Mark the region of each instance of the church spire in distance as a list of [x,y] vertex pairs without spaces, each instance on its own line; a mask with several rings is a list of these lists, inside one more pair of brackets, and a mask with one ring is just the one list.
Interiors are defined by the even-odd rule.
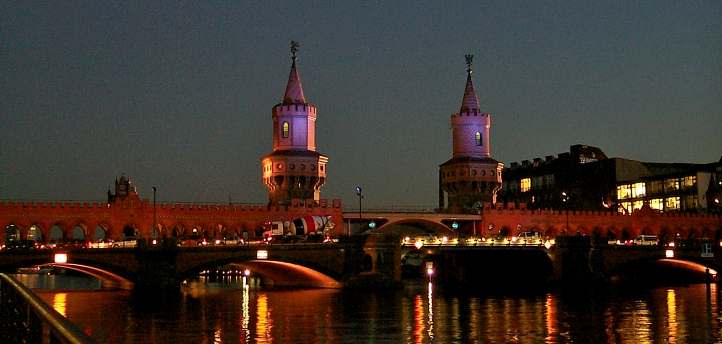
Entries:
[[467,53],[465,56],[467,68],[467,79],[463,98],[461,107],[460,112],[479,112],[479,101],[475,91],[471,76],[472,72],[472,67],[473,55]]
[[289,104],[305,104],[306,102],[301,83],[298,73],[296,65],[297,57],[297,52],[299,47],[299,43],[295,41],[291,41],[290,45],[292,64],[288,82],[284,95],[282,104],[288,105]]

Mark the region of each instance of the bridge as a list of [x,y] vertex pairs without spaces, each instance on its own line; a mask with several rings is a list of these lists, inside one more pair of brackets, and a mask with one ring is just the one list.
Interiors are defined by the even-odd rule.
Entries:
[[455,285],[476,288],[503,286],[514,284],[535,285],[552,283],[572,284],[591,281],[604,282],[619,279],[625,280],[638,278],[640,273],[646,277],[645,273],[661,267],[684,274],[687,282],[698,281],[715,281],[722,268],[722,248],[707,240],[680,241],[675,245],[616,245],[587,236],[559,236],[544,243],[540,242],[531,244],[507,242],[503,244],[476,241],[472,244],[458,241],[441,244],[406,246],[405,253],[417,250],[433,270],[433,278],[447,285]]
[[[141,246],[130,248],[6,251],[0,253],[0,271],[13,272],[22,267],[39,266],[51,266],[79,271],[99,278],[105,286],[113,286],[122,288],[159,289],[174,289],[180,286],[181,281],[197,275],[202,271],[230,264],[250,269],[266,282],[278,286],[329,288],[338,288],[352,284],[360,278],[369,277],[391,284],[399,282],[400,272],[400,247],[396,241],[390,242],[384,236],[372,235],[329,243],[259,244],[202,247],[178,247],[174,245]],[[63,261],[56,262],[57,253],[64,254]]]
[[443,284],[479,288],[519,283],[528,285],[588,281],[608,281],[616,277],[636,274],[640,266],[663,265],[690,272],[696,280],[716,279],[717,271],[722,271],[722,249],[708,241],[681,241],[674,247],[661,245],[647,246],[612,245],[588,236],[560,236],[542,244],[484,244],[479,241],[457,241],[419,246],[404,245],[404,241],[393,235],[372,234],[365,236],[358,236],[334,243],[257,244],[237,246],[199,247],[140,246],[135,248],[85,249],[65,250],[67,261],[55,262],[55,254],[61,251],[45,250],[0,253],[0,270],[13,271],[19,267],[38,266],[52,266],[76,270],[98,277],[105,286],[145,290],[178,289],[181,282],[202,272],[231,264],[241,269],[249,269],[267,285],[286,287],[335,288],[361,286],[392,288],[400,283],[402,255],[415,250],[422,253],[424,261],[432,264],[433,278]]
[[671,241],[679,238],[691,240],[705,238],[715,241],[722,241],[722,214],[661,213],[645,206],[631,214],[624,214],[613,211],[574,211],[553,209],[539,210],[529,210],[522,204],[519,208],[510,203],[504,206],[500,204],[484,204],[477,214],[458,214],[441,212],[435,209],[425,207],[358,210],[347,209],[343,211],[344,234],[355,234],[373,231],[388,232],[402,235],[406,232],[417,233],[434,233],[442,235],[450,232],[460,236],[501,237],[512,237],[524,232],[539,232],[543,237],[552,238],[558,236],[579,234],[604,238],[608,240],[629,240],[641,235],[656,235],[663,241]]

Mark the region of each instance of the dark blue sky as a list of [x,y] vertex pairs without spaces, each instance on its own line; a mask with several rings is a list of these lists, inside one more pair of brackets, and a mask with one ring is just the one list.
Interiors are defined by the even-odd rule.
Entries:
[[291,39],[301,42],[299,67],[307,100],[318,106],[317,149],[330,157],[329,176],[321,197],[343,199],[347,206],[355,205],[354,185],[362,184],[370,206],[407,205],[436,205],[439,165],[451,157],[449,115],[459,109],[465,81],[464,53],[476,54],[473,74],[482,109],[492,113],[491,144],[493,157],[506,163],[567,151],[570,145],[580,143],[601,147],[608,156],[658,162],[713,162],[722,155],[722,7],[719,1],[659,1],[373,1],[364,3],[295,1],[126,2],[122,1],[57,2],[3,1],[0,8],[0,199],[102,199],[108,185],[123,172],[133,177],[142,197],[152,197],[151,186],[158,185],[160,201],[205,201],[265,203],[267,194],[260,180],[260,158],[271,151],[271,107],[281,100],[290,67],[288,44]]

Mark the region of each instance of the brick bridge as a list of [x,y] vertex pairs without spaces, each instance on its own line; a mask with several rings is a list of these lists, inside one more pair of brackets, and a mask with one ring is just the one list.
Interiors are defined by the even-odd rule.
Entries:
[[[390,287],[400,281],[400,263],[402,247],[396,236],[375,235],[352,237],[341,243],[251,245],[243,246],[178,248],[174,247],[142,247],[131,249],[79,249],[67,251],[68,262],[76,266],[85,266],[87,270],[103,270],[127,279],[142,289],[173,289],[179,287],[181,281],[202,271],[228,264],[234,264],[251,269],[254,274],[276,286],[335,288],[351,285]],[[607,280],[616,275],[626,273],[624,268],[638,264],[665,264],[695,272],[699,278],[708,268],[711,275],[722,270],[722,252],[718,246],[708,246],[706,253],[701,251],[702,245],[694,244],[674,248],[674,257],[670,258],[666,255],[667,246],[625,246],[594,244],[589,236],[556,237],[557,244],[548,249],[543,246],[444,246],[422,248],[428,261],[433,261],[436,272],[434,277],[443,284],[477,288],[514,283],[525,283],[558,281]],[[17,268],[52,263],[54,251],[39,250],[26,252],[5,252],[0,254],[0,270],[13,271]],[[266,257],[259,257],[260,251],[265,251]]]
[[360,213],[347,208],[343,213],[344,228],[343,233],[352,234],[364,232],[370,229],[383,232],[397,232],[399,228],[411,226],[424,229],[428,232],[445,233],[452,231],[463,236],[514,236],[522,232],[535,231],[548,238],[566,234],[573,235],[578,234],[618,240],[632,239],[641,234],[657,235],[662,240],[673,240],[674,238],[695,239],[705,238],[718,241],[722,240],[722,214],[664,213],[658,212],[646,206],[630,214],[623,214],[613,211],[529,210],[523,205],[517,208],[510,204],[503,208],[501,204],[493,206],[487,204],[476,214],[458,214],[438,212],[434,209],[408,209],[368,210]]
[[[142,246],[135,248],[49,250],[7,251],[0,253],[0,271],[14,272],[17,268],[51,264],[57,252],[67,253],[68,264],[52,264],[61,267],[66,267],[106,279],[114,274],[132,283],[135,287],[173,289],[180,286],[181,281],[202,271],[233,263],[249,268],[256,274],[278,286],[337,288],[365,277],[386,283],[398,282],[400,277],[400,247],[397,241],[378,235],[372,235],[363,237],[349,238],[342,243],[296,244],[260,244],[236,246],[198,247],[178,247],[174,245]],[[106,271],[106,274],[97,274],[98,270]],[[122,284],[126,281],[115,281]]]
[[[654,266],[672,268],[685,272],[688,281],[716,280],[716,274],[722,270],[722,249],[710,241],[700,240],[692,240],[678,241],[676,247],[662,246],[637,246],[609,245],[606,241],[598,240],[588,236],[556,237],[556,244],[548,249],[542,245],[526,246],[439,246],[422,248],[425,260],[433,262],[438,275],[434,277],[446,284],[457,285],[470,285],[474,287],[493,286],[497,284],[507,285],[511,283],[531,283],[566,282],[575,283],[589,281],[607,282],[615,278],[634,279],[636,274]],[[496,283],[501,280],[507,283]]]

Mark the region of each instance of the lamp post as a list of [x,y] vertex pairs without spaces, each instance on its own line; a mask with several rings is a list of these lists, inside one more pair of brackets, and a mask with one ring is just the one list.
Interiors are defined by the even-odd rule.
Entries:
[[[153,192],[153,231],[155,231],[157,230],[156,211],[156,195],[157,189],[154,185],[152,188]],[[151,232],[151,236],[153,233],[154,232]]]
[[362,190],[361,186],[356,186],[355,189],[357,197],[358,195],[359,203],[359,230],[361,229],[362,211],[362,198],[363,200]]
[[565,232],[565,236],[569,229],[569,223],[568,218],[569,220],[568,205],[568,198],[569,198],[566,192],[563,191],[561,195],[562,197],[562,202],[563,202],[565,206],[566,219]]

